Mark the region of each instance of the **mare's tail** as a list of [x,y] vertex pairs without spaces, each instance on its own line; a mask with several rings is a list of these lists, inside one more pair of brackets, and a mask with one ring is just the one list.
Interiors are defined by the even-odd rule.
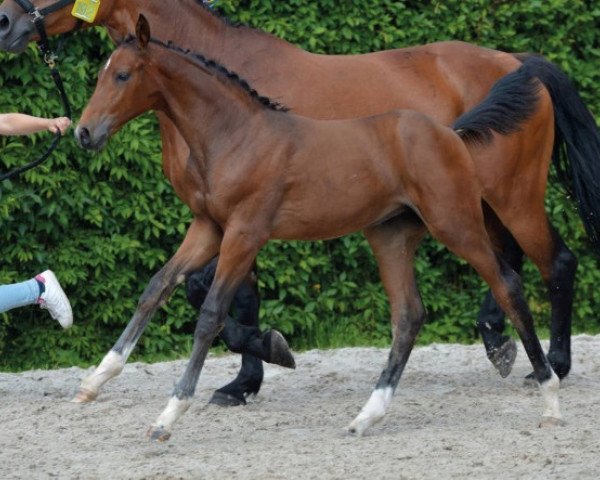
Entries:
[[588,235],[596,250],[600,250],[600,132],[594,118],[584,103],[572,82],[557,66],[537,55],[519,55],[518,58],[523,61],[523,66],[539,79],[550,93],[553,105],[555,118],[555,142],[553,156],[553,162],[559,178],[566,188],[574,197]]
[[553,155],[553,161],[557,175],[567,190],[574,198],[588,235],[596,250],[600,250],[600,132],[592,115],[585,105],[571,81],[557,66],[537,55],[521,54],[515,56],[524,63],[514,72],[500,79],[494,86],[487,97],[476,107],[459,118],[453,126],[465,141],[485,142],[491,140],[491,129],[503,134],[514,132],[535,110],[539,80],[549,92],[553,104],[555,120],[555,141]]
[[460,116],[453,124],[453,128],[466,143],[473,143],[486,144],[492,140],[492,130],[505,136],[520,130],[523,123],[531,117],[536,110],[539,99],[540,83],[524,64],[518,69],[503,77],[496,82],[486,97],[477,106]]

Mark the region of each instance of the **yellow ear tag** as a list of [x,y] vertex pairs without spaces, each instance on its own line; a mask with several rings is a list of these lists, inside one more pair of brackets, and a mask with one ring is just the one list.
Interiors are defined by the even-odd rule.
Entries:
[[75,17],[89,23],[93,22],[96,16],[100,6],[100,0],[76,0],[73,8],[71,14]]

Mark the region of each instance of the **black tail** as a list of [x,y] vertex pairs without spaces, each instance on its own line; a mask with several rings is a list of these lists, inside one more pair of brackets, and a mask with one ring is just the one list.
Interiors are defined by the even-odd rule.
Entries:
[[538,100],[538,94],[541,88],[541,84],[529,70],[524,65],[515,71],[503,77],[495,83],[490,92],[481,103],[458,118],[453,125],[454,129],[465,142],[485,144],[492,140],[492,130],[504,135],[519,131],[523,122],[530,118],[537,108]]
[[539,79],[549,91],[553,103],[555,118],[555,142],[553,156],[553,161],[557,175],[567,190],[574,198],[588,235],[596,250],[600,250],[600,132],[594,118],[584,103],[571,81],[557,66],[537,55],[520,55],[516,57],[523,61],[523,68]]
[[519,54],[514,56],[524,63],[521,67],[498,81],[484,100],[477,106],[457,119],[453,127],[466,142],[487,143],[491,138],[491,130],[504,134],[517,131],[521,123],[531,116],[536,107],[540,80],[549,92],[553,103],[555,119],[555,141],[553,155],[553,161],[557,175],[567,190],[575,199],[581,217],[589,237],[596,249],[600,251],[600,132],[592,115],[585,105],[571,81],[558,67],[540,56],[531,54]]

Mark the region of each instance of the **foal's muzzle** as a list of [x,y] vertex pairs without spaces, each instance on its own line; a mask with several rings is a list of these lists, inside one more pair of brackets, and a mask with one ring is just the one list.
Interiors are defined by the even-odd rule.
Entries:
[[104,147],[108,139],[108,128],[103,124],[94,128],[90,128],[80,125],[79,124],[75,130],[75,136],[80,146],[85,149],[99,151]]

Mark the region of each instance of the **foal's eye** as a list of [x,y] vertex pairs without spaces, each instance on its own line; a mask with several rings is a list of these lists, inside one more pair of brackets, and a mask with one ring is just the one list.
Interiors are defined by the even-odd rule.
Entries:
[[116,76],[116,80],[120,82],[124,82],[128,80],[130,78],[130,74],[125,72],[118,72]]

